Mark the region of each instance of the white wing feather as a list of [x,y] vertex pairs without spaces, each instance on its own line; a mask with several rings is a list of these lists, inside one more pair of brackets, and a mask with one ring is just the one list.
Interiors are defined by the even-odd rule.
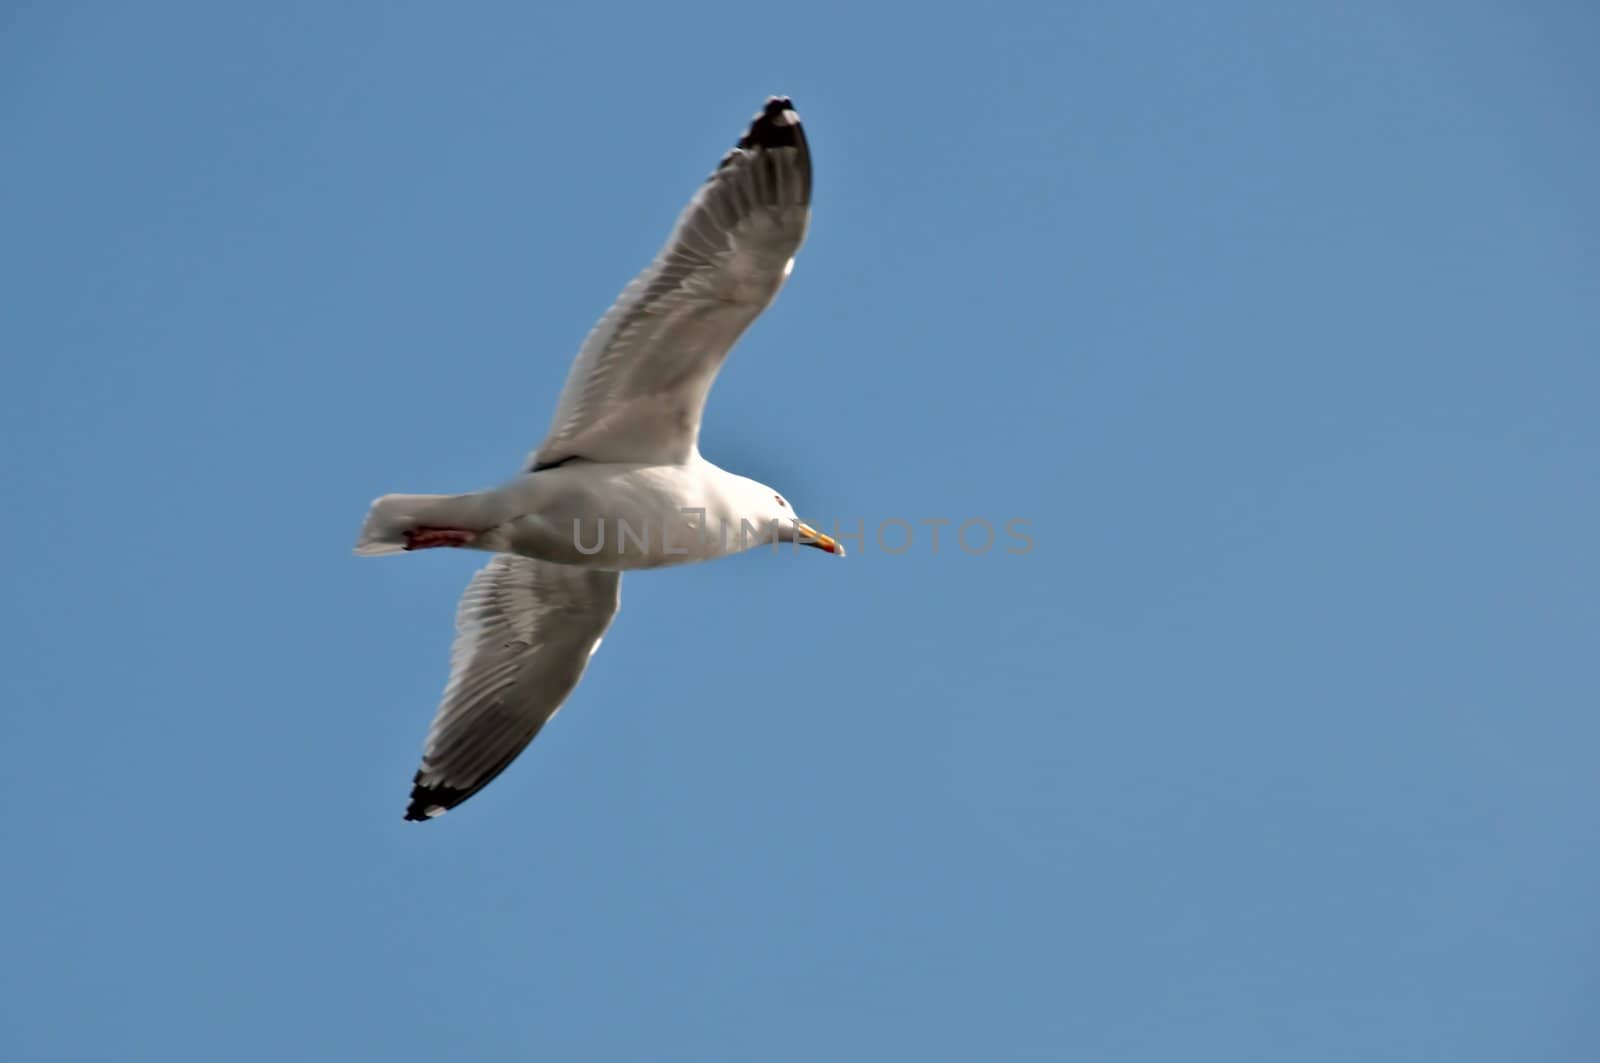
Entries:
[[774,97],[684,210],[666,245],[651,265],[631,283],[586,339],[571,369],[547,438],[534,453],[531,464],[536,470],[576,458],[599,462],[684,463],[695,453],[703,408],[714,378],[735,341],[772,300],[789,272],[808,225],[811,184],[810,156],[800,123],[789,100]]
[[429,819],[466,800],[493,780],[528,745],[576,686],[620,605],[620,573],[553,564],[513,555],[498,555],[473,577],[459,604],[450,678],[441,704],[429,730],[406,819]]

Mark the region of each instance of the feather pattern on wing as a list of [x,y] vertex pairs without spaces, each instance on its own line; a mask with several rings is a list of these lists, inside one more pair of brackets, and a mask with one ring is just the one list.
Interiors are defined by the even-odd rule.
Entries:
[[696,451],[703,407],[715,377],[735,341],[772,300],[788,274],[808,224],[812,177],[809,150],[801,124],[789,99],[773,97],[684,210],[666,244],[653,263],[629,285],[587,337],[571,369],[549,433],[529,463],[535,471],[576,458],[599,462],[685,463]]
[[574,689],[620,605],[620,573],[568,566],[504,554],[495,557],[475,575],[460,601],[450,679],[428,734],[405,819],[429,819],[463,802],[492,781],[528,745]]

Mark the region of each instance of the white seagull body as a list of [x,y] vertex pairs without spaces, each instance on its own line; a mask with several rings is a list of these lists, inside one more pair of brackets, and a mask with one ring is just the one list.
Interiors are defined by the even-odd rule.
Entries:
[[843,555],[838,543],[797,520],[780,494],[764,485],[718,468],[699,455],[698,436],[704,404],[717,372],[736,340],[773,299],[791,269],[809,220],[811,162],[803,129],[789,99],[773,97],[687,206],[659,256],[627,288],[586,339],[569,374],[549,433],[521,474],[497,488],[461,495],[387,495],[372,503],[355,551],[369,556],[442,546],[488,550],[496,556],[474,576],[459,605],[450,679],[427,737],[405,818],[424,821],[457,806],[488,784],[526,747],[576,686],[619,606],[620,571],[705,560],[776,540],[799,543]]

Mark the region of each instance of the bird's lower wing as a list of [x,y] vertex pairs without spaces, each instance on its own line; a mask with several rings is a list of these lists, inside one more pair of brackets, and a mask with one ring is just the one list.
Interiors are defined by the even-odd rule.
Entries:
[[430,819],[467,800],[494,779],[532,740],[576,686],[620,604],[620,574],[549,563],[510,555],[498,555],[474,576],[459,605],[451,675],[441,704],[430,728],[405,819]]

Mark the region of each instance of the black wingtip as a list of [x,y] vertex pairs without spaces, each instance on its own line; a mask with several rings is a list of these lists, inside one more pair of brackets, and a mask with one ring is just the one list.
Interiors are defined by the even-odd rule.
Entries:
[[791,99],[787,97],[774,96],[768,98],[761,112],[756,115],[747,131],[737,144],[738,149],[772,149],[804,146],[804,135],[800,119]]
[[466,799],[473,792],[449,787],[424,785],[420,771],[415,778],[409,801],[403,819],[412,822],[425,822],[440,816]]
[[496,779],[518,755],[532,738],[532,733],[521,742],[513,745],[500,757],[464,788],[425,782],[426,765],[414,775],[410,800],[404,816],[405,821],[421,822],[436,818],[464,803]]

